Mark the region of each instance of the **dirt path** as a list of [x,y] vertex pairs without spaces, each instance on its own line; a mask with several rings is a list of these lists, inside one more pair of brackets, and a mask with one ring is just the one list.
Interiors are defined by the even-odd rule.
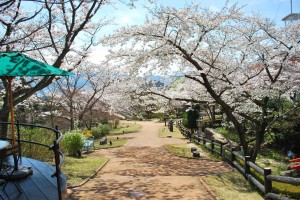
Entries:
[[195,160],[176,157],[169,153],[163,146],[165,144],[186,143],[186,140],[171,138],[158,138],[158,130],[164,124],[153,122],[137,122],[144,126],[139,133],[129,134],[119,136],[129,138],[128,142],[124,147],[97,151],[93,153],[98,156],[104,156],[111,159],[100,172],[96,176],[81,187],[73,189],[68,199],[102,199],[109,200],[132,199],[158,199],[167,200],[182,199],[186,200],[215,199],[202,182],[201,177],[207,175],[231,170],[229,166],[222,162],[217,162],[205,159]]

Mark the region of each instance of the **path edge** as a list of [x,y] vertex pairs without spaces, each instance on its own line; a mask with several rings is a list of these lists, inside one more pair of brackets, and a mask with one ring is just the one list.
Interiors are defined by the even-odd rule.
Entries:
[[203,185],[206,190],[210,195],[213,199],[214,200],[219,200],[219,199],[213,190],[209,188],[209,187],[201,177],[198,177],[199,182]]

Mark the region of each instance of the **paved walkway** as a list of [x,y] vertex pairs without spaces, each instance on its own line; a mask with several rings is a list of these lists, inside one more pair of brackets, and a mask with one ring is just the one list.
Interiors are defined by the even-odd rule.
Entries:
[[228,165],[222,162],[218,162],[207,159],[199,159],[199,160],[180,158],[172,155],[162,146],[165,144],[186,143],[187,140],[172,138],[158,138],[158,129],[164,126],[162,123],[150,122],[137,122],[143,126],[139,133],[122,135],[119,137],[127,137],[128,141],[126,145],[120,148],[102,150],[92,153],[96,156],[104,156],[111,159],[100,172],[96,176],[81,187],[70,190],[69,199],[75,200],[80,199],[103,199],[107,200],[144,199],[172,200],[176,199],[185,200],[199,200],[204,199],[206,200],[215,199],[208,189],[203,183],[201,177],[207,175],[223,172],[232,170]]

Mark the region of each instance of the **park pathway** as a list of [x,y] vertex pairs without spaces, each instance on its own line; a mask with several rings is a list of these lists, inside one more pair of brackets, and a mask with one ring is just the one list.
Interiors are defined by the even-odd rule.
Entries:
[[211,175],[216,173],[230,171],[231,169],[228,165],[222,162],[214,161],[207,159],[199,159],[199,160],[180,158],[169,153],[163,146],[165,144],[186,143],[186,140],[175,138],[158,138],[158,131],[164,124],[151,121],[152,122],[137,122],[143,126],[140,132],[118,136],[128,138],[127,144],[120,148],[102,150],[94,152],[95,156],[104,156],[111,159],[96,176],[81,187],[75,188],[69,191],[69,199],[74,200],[88,200],[92,199],[115,200],[137,199],[170,200],[211,200],[216,199],[209,189],[203,182],[201,178],[206,175]]

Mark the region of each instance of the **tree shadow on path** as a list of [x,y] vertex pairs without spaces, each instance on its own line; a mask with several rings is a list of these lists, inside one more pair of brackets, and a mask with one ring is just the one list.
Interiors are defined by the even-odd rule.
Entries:
[[168,199],[187,199],[191,200],[196,199],[214,199],[206,190],[204,186],[199,181],[198,177],[231,171],[232,169],[229,165],[223,162],[206,159],[188,159],[175,156],[170,153],[163,147],[156,148],[152,147],[123,147],[121,148],[95,152],[95,156],[101,156],[105,155],[109,157],[113,158],[98,174],[95,178],[91,179],[88,183],[81,187],[73,190],[69,198],[74,200],[81,199]]

